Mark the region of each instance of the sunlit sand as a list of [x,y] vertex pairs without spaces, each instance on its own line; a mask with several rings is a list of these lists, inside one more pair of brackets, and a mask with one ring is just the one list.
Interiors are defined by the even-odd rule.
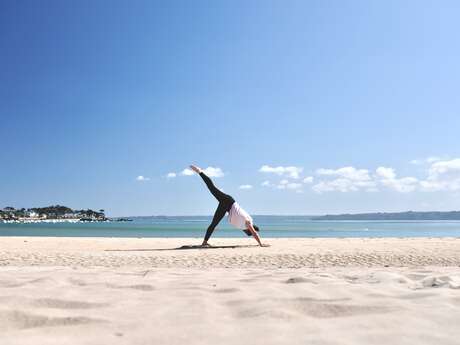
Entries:
[[1,344],[137,344],[156,343],[179,344],[235,343],[262,344],[338,344],[457,344],[459,334],[458,321],[460,313],[460,239],[266,239],[272,246],[268,248],[257,247],[248,239],[212,239],[213,248],[202,249],[193,247],[200,239],[45,238],[2,238],[0,248],[0,330]]

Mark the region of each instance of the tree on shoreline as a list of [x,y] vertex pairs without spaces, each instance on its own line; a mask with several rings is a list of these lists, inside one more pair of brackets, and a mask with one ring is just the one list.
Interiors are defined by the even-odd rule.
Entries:
[[17,209],[10,207],[6,207],[2,210],[0,210],[0,219],[8,220],[12,220],[20,218],[25,218],[29,217],[30,212],[36,213],[39,217],[44,218],[52,219],[75,218],[85,218],[89,220],[96,220],[98,221],[107,220],[104,213],[104,209],[100,209],[99,212],[90,209],[84,210],[74,210],[66,206],[58,205],[53,205],[45,207],[38,207],[30,208],[26,210],[25,208]]

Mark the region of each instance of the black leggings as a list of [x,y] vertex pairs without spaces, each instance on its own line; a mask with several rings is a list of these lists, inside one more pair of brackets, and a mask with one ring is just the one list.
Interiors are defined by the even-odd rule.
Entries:
[[210,178],[202,172],[199,174],[204,181],[212,195],[218,200],[219,204],[216,210],[211,223],[208,228],[204,239],[205,243],[210,238],[215,228],[225,215],[231,208],[231,207],[235,201],[231,196],[226,194],[221,191],[215,186]]

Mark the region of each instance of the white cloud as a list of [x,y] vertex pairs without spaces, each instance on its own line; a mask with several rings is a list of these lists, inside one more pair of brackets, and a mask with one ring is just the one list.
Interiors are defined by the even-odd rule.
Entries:
[[322,181],[314,185],[312,188],[315,192],[320,193],[337,191],[342,192],[358,191],[358,187],[354,185],[353,181],[350,180],[345,178],[340,178],[330,181]]
[[460,158],[453,159],[449,159],[433,156],[426,158],[409,162],[426,167],[426,175],[423,179],[412,176],[399,177],[395,169],[390,167],[380,166],[373,172],[367,169],[359,169],[352,166],[348,166],[336,169],[329,169],[321,168],[316,170],[316,176],[312,176],[302,177],[301,184],[294,180],[301,178],[303,169],[298,167],[282,167],[284,166],[273,167],[266,165],[262,166],[259,170],[260,172],[274,174],[283,177],[278,183],[273,183],[268,180],[264,181],[261,185],[275,189],[301,191],[305,184],[310,184],[313,191],[318,193],[333,192],[355,192],[359,191],[372,192],[376,192],[387,189],[395,191],[399,193],[408,193],[416,191],[434,192],[437,191],[460,191]]
[[367,181],[371,180],[368,169],[357,169],[353,167],[349,166],[345,167],[336,170],[330,169],[324,169],[322,168],[317,170],[316,172],[318,175],[329,176],[338,176],[347,179],[355,181]]
[[166,176],[168,179],[173,178],[174,178],[178,175],[174,172],[171,172],[166,175]]
[[429,192],[433,192],[440,191],[446,189],[446,187],[445,183],[440,181],[434,180],[421,180],[420,183],[423,192],[424,191]]
[[240,184],[239,189],[245,190],[248,190],[253,188],[253,186],[248,184],[244,184],[246,185],[241,185]]
[[282,190],[291,190],[301,192],[301,188],[304,186],[300,183],[292,182],[287,179],[283,179],[277,184],[271,183],[271,182],[267,180],[261,183],[261,186],[268,187],[275,189]]
[[[203,171],[207,176],[212,177],[222,177],[225,175],[224,174],[221,168],[215,167],[208,167],[205,169],[203,169]],[[192,170],[188,168],[185,168],[181,173],[181,175],[186,176],[191,176],[195,174],[196,173]]]
[[[312,188],[315,192],[320,193],[337,191],[345,193],[346,192],[355,192],[364,189],[367,191],[372,191],[376,188],[376,184],[372,179],[367,169],[357,169],[354,167],[349,166],[334,170],[332,169],[325,169],[321,168],[316,171],[317,175],[329,177],[338,177],[332,180],[323,180],[312,186]],[[311,182],[313,182],[312,178]]]
[[423,191],[433,192],[436,191],[455,191],[460,190],[460,158],[455,159],[433,162],[429,169],[427,179],[420,182]]
[[421,165],[426,163],[431,164],[435,162],[448,159],[448,156],[439,157],[437,156],[432,156],[422,159],[415,159],[410,161],[411,164],[417,165]]
[[149,181],[150,179],[150,178],[142,176],[143,175],[140,175],[136,177],[137,182],[138,181],[142,181],[140,182],[145,181]]
[[187,168],[185,169],[181,172],[181,175],[186,176],[190,176],[194,175],[194,171],[190,169]]
[[416,190],[416,189],[418,185],[418,179],[417,179],[413,177],[403,177],[405,178],[395,179],[384,179],[380,182],[384,185],[398,192],[403,193],[408,193]]
[[441,160],[441,158],[440,157],[432,156],[430,158],[429,156],[426,160],[427,163],[433,163]]
[[339,191],[340,192],[354,192],[362,190],[369,192],[377,192],[379,189],[378,184],[401,193],[406,193],[414,191],[418,188],[419,184],[418,179],[411,177],[397,178],[394,168],[384,167],[377,167],[374,177],[370,175],[368,169],[357,169],[353,167],[345,167],[336,170],[328,169],[318,169],[317,174],[321,176],[338,176],[338,178],[331,180],[321,181],[313,186],[312,188],[315,192],[319,193]]
[[444,175],[453,174],[458,175],[460,172],[460,158],[457,158],[459,159],[455,159],[446,161],[437,161],[432,164],[429,171],[429,176],[436,177],[437,179],[440,175]]
[[276,174],[280,176],[284,176],[295,179],[298,179],[304,168],[292,166],[285,167],[281,166],[276,167],[272,167],[268,165],[263,165],[259,170],[259,172],[266,173],[271,173]]
[[216,167],[206,167],[208,168],[204,169],[204,173],[210,177],[223,177],[224,175],[223,170],[222,172],[221,168]]
[[408,193],[416,190],[418,186],[418,179],[411,177],[406,177],[398,179],[394,169],[385,167],[378,167],[376,170],[376,178],[378,178],[380,183],[385,186],[398,192],[403,193]]
[[313,183],[314,179],[315,178],[311,176],[307,176],[309,177],[305,177],[303,180],[303,183],[308,184],[309,184]]
[[289,184],[285,184],[286,188],[292,190],[300,190],[298,189],[302,188],[302,184],[300,183],[287,183]]
[[376,174],[380,177],[386,179],[393,179],[397,177],[393,168],[379,167],[376,170]]

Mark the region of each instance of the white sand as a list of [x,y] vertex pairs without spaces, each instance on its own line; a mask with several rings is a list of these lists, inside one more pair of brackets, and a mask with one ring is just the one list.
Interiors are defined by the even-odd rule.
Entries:
[[460,239],[268,239],[271,248],[245,247],[252,244],[251,239],[215,239],[211,243],[222,246],[242,246],[235,248],[164,250],[187,244],[198,244],[200,239],[102,239],[32,238],[0,238],[0,344],[42,345],[51,344],[281,344],[460,344]]

